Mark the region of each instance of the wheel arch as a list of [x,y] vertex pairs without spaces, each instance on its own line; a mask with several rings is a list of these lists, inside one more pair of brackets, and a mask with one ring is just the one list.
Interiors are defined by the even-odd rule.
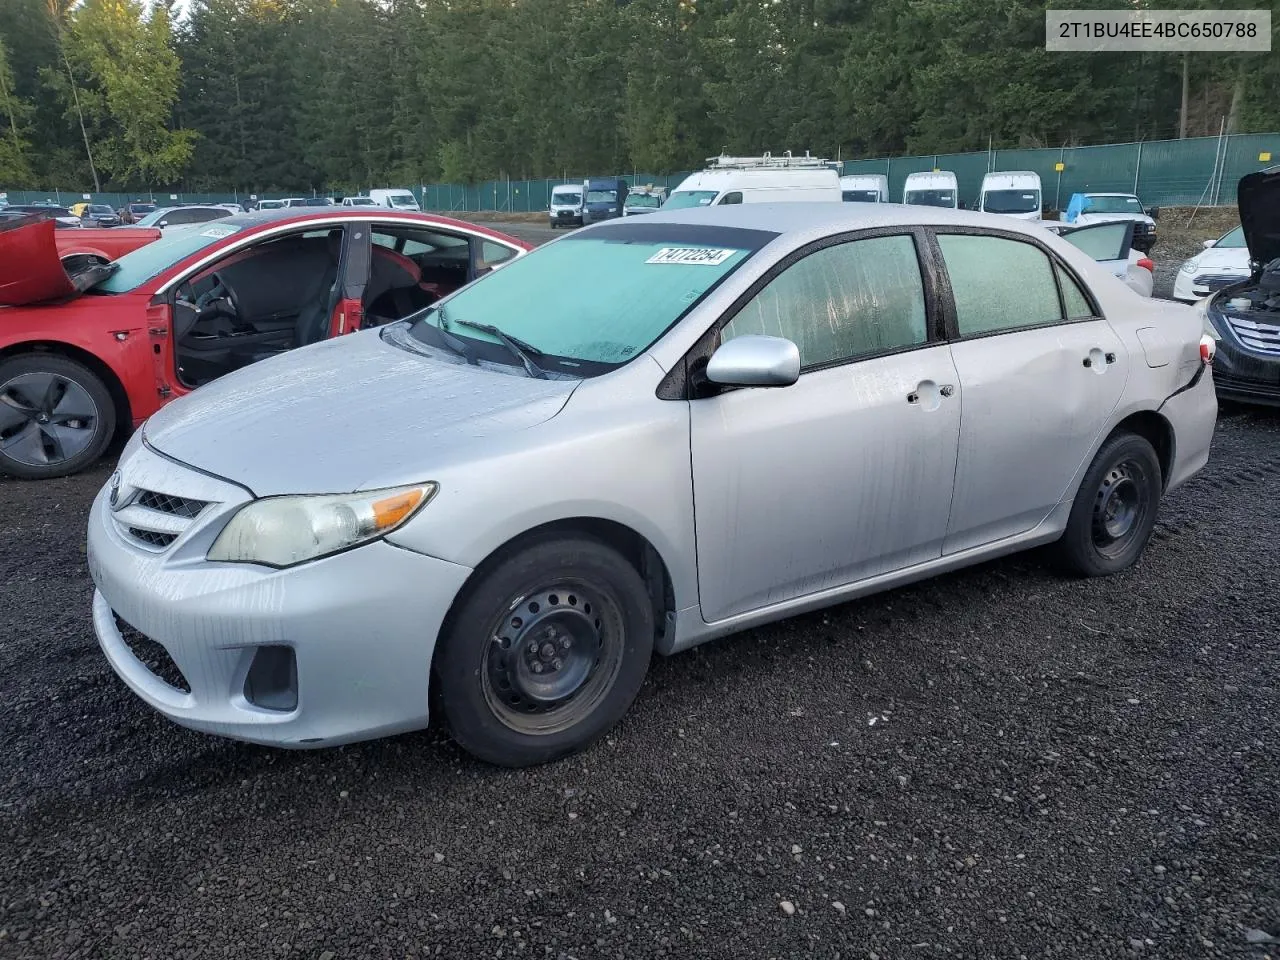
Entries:
[[120,376],[109,364],[88,350],[63,341],[33,340],[0,347],[0,361],[28,355],[54,354],[76,362],[87,368],[102,380],[116,407],[116,436],[127,435],[132,429],[132,413],[127,391]]
[[[491,551],[473,570],[455,596],[442,623],[440,635],[446,635],[455,614],[473,590],[495,566],[516,552],[534,544],[575,536],[584,536],[601,541],[619,552],[636,570],[647,586],[654,613],[655,632],[654,649],[666,653],[674,639],[674,589],[669,567],[657,549],[642,533],[623,523],[598,517],[576,516],[544,522],[512,537]],[[442,646],[438,641],[432,654],[433,666]]]
[[1161,469],[1161,485],[1162,491],[1167,488],[1172,471],[1176,450],[1176,437],[1171,423],[1159,412],[1152,410],[1142,410],[1130,414],[1120,421],[1116,425],[1102,443],[1119,433],[1131,433],[1142,437],[1151,443],[1157,454]]

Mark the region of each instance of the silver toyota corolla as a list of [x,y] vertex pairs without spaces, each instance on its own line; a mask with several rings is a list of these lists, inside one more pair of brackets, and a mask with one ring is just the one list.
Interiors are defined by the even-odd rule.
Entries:
[[1066,569],[1085,575],[1111,574],[1135,563],[1148,541],[1162,495],[1205,466],[1216,419],[1211,345],[1193,308],[1139,297],[1079,249],[1040,228],[986,215],[893,205],[762,204],[656,213],[586,228],[513,261],[411,318],[259,362],[167,406],[134,435],[92,509],[88,534],[95,630],[110,664],[134,692],[177,723],[215,734],[292,748],[335,744],[425,727],[431,673],[455,737],[476,756],[504,765],[534,764],[577,750],[608,731],[638,694],[653,651],[668,654],[721,635],[1041,544],[1052,544]]

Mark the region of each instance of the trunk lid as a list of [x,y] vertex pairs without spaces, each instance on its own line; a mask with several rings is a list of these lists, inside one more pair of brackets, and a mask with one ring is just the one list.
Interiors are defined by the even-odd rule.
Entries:
[[52,217],[34,216],[0,223],[0,306],[22,306],[76,297],[108,277],[115,269],[113,264],[78,267],[70,274],[63,265],[55,238],[56,222]]

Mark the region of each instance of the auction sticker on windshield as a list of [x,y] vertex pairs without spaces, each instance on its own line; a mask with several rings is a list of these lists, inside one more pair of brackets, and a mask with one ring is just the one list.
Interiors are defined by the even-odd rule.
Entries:
[[200,233],[199,236],[218,239],[230,236],[237,232],[239,228],[232,226],[221,225],[208,228]]
[[716,248],[664,247],[644,262],[651,264],[679,264],[719,266],[739,251],[731,249]]

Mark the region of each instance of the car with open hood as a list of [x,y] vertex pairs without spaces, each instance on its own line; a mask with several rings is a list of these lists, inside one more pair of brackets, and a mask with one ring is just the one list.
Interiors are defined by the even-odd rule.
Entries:
[[[408,315],[529,248],[527,244],[503,234],[447,218],[385,210],[335,208],[244,214],[164,232],[139,228],[57,231],[49,218],[0,222],[0,473],[34,479],[72,474],[97,460],[118,430],[129,431],[167,402],[236,369],[299,346]],[[145,235],[131,252],[107,255],[105,250],[67,254],[62,234],[105,234],[130,240],[136,232]]]
[[1248,403],[1280,405],[1280,167],[1245,175],[1239,182],[1237,192],[1240,228],[1249,258],[1249,275],[1216,291],[1198,302],[1206,333],[1214,338],[1219,359],[1215,379],[1220,398]]
[[673,653],[712,638],[1038,545],[1052,545],[1065,569],[1090,577],[1124,571],[1141,557],[1163,497],[1206,464],[1216,419],[1210,348],[1194,308],[1137,296],[1088,254],[1032,223],[927,206],[785,203],[693,207],[594,224],[546,244],[401,321],[314,345],[237,372],[162,409],[137,432],[92,506],[88,529],[94,628],[106,658],[127,687],[167,717],[195,730],[283,747],[318,747],[417,729],[438,709],[461,745],[483,760],[518,766],[562,757],[606,735],[640,690],[653,652]]

